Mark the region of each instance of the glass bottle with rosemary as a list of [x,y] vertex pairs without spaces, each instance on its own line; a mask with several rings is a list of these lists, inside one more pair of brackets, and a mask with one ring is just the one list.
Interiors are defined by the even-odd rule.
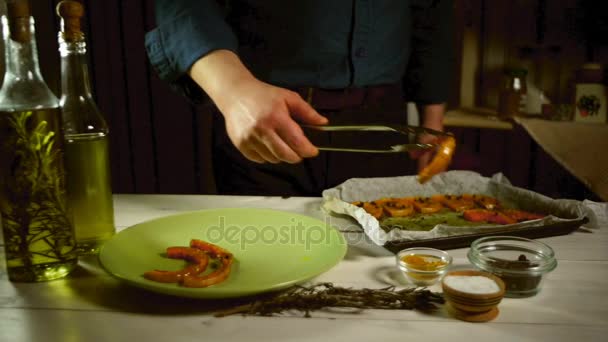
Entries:
[[81,29],[81,19],[84,14],[84,7],[77,1],[61,1],[57,6],[57,14],[62,18],[61,29],[58,36],[61,61],[61,97],[60,101],[63,117],[63,125],[65,137],[68,202],[75,229],[75,235],[79,254],[96,254],[103,243],[111,237],[115,232],[110,169],[108,136],[109,132],[108,125],[93,99],[88,72],[85,37]]
[[5,47],[6,67],[3,84],[0,90],[0,214],[8,276],[11,281],[44,281],[64,277],[76,266],[77,260],[72,226],[67,213],[63,151],[62,123],[58,100],[48,87],[41,75],[38,62],[34,20],[30,15],[29,3],[25,0],[7,0],[7,16],[1,17]]

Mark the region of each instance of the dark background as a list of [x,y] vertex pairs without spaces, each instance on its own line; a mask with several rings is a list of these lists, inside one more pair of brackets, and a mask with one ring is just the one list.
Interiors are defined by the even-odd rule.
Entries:
[[[203,108],[194,108],[183,98],[173,93],[166,84],[158,79],[148,62],[144,47],[144,33],[154,27],[153,0],[87,0],[83,2],[86,12],[86,29],[89,51],[91,76],[96,100],[109,122],[111,131],[111,149],[113,189],[118,193],[214,193],[214,188],[209,159],[209,116],[202,112]],[[60,22],[53,9],[59,0],[32,0],[31,4],[37,24],[37,34],[41,67],[47,83],[58,95],[60,79],[56,37]]]
[[[180,194],[201,193],[214,194],[215,190],[210,157],[210,118],[205,106],[194,107],[159,80],[149,65],[144,47],[144,33],[154,27],[153,0],[83,0],[87,14],[85,28],[89,45],[90,67],[95,98],[111,126],[111,153],[114,193],[171,193]],[[461,106],[463,92],[474,92],[474,106],[494,107],[497,78],[495,71],[508,64],[521,63],[538,58],[546,58],[544,51],[557,52],[558,64],[552,65],[555,69],[531,70],[530,75],[538,79],[543,75],[561,75],[559,79],[543,78],[552,96],[566,103],[571,95],[573,71],[586,61],[605,61],[608,54],[605,48],[608,32],[605,17],[598,15],[608,2],[580,0],[456,0],[457,27],[455,41],[461,57],[466,49],[474,48],[480,65],[475,75],[475,90],[461,89],[461,78],[466,76],[463,66],[470,62],[461,60],[454,66],[456,75],[449,107],[454,108]],[[597,197],[559,165],[536,144],[520,126],[508,131],[486,129],[447,127],[457,135],[460,151],[464,151],[453,166],[468,168],[488,176],[501,171],[516,185],[528,188],[550,196],[580,199]],[[36,20],[40,63],[44,77],[52,90],[59,94],[59,57],[57,51],[57,35],[59,21],[54,11],[57,0],[32,0],[33,14]],[[470,31],[478,37],[478,46],[472,47],[463,44],[463,34]]]

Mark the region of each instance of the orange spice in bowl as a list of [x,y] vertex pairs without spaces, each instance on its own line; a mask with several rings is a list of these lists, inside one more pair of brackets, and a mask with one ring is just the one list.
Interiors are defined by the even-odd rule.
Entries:
[[452,258],[447,252],[432,248],[411,248],[400,251],[397,255],[397,265],[409,282],[417,286],[429,286],[434,284],[440,280],[447,271],[452,262]]

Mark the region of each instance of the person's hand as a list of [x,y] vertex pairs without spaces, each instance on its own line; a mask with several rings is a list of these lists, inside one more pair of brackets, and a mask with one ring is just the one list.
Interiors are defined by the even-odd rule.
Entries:
[[197,61],[190,70],[190,75],[209,95],[225,118],[228,136],[237,149],[248,159],[260,163],[266,162],[277,163],[281,162],[296,163],[304,158],[316,156],[318,152],[317,148],[307,139],[298,123],[320,125],[327,123],[327,119],[319,114],[295,92],[259,81],[246,68],[235,54],[226,50],[216,50]]
[[[436,149],[432,149],[428,150],[424,150],[414,151],[411,153],[411,157],[417,160],[417,170],[420,171],[426,167],[430,162],[436,153]],[[437,137],[430,135],[420,135],[416,140],[417,143],[426,144],[436,143]]]
[[254,79],[252,79],[238,84],[217,103],[218,107],[225,117],[227,133],[236,148],[248,159],[260,163],[266,162],[275,163],[283,162],[294,163],[300,162],[304,158],[312,157],[318,154],[317,148],[307,139],[298,123],[320,125],[327,123],[327,119],[319,114],[296,93],[289,90],[273,86]]
[[[427,105],[419,108],[419,112],[421,113],[423,118],[421,126],[438,131],[443,131],[443,119],[445,110],[445,106],[442,104],[435,104],[433,105]],[[413,151],[410,155],[412,158],[417,160],[418,171],[423,169],[430,163],[436,152],[433,148],[433,150]],[[436,142],[437,137],[432,135],[424,134],[417,137],[417,142],[423,144]]]

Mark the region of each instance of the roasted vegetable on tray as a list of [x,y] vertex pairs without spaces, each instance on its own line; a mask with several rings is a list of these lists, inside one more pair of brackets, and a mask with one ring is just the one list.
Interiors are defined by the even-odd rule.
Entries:
[[426,197],[382,198],[367,202],[352,202],[380,221],[381,225],[385,230],[397,229],[427,231],[440,224],[444,224],[452,226],[472,226],[492,224],[504,225],[542,218],[546,216],[545,214],[528,212],[523,210],[505,207],[495,198],[490,196],[477,194],[464,194],[460,195],[437,195]]

